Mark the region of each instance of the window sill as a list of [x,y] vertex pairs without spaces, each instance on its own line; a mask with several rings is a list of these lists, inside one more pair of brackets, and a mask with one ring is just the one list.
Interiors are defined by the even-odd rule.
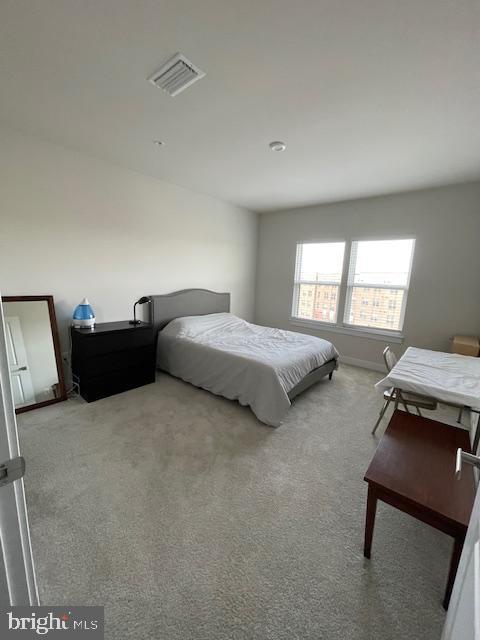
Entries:
[[400,344],[405,340],[403,334],[385,331],[377,329],[360,328],[356,328],[311,320],[291,317],[290,324],[297,326],[302,326],[322,331],[354,336],[391,343]]

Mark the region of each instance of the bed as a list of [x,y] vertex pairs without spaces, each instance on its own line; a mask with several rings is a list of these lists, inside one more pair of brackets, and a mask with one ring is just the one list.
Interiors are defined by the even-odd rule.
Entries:
[[196,386],[249,406],[260,421],[272,426],[280,426],[294,397],[327,375],[331,376],[337,367],[338,353],[330,342],[313,336],[251,324],[230,313],[230,294],[198,289],[190,289],[168,294],[151,296],[151,322],[158,333],[157,350],[157,367]]

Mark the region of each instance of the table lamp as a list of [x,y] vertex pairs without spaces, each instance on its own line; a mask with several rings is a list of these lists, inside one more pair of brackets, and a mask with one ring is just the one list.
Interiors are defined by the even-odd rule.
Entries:
[[134,307],[134,319],[130,321],[129,320],[129,324],[136,325],[141,324],[141,321],[136,319],[136,307],[138,304],[142,305],[147,303],[151,303],[151,299],[148,297],[146,295],[135,302]]

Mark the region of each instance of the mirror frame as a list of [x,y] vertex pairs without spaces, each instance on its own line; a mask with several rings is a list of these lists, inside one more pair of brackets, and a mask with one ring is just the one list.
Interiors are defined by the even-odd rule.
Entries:
[[47,302],[55,356],[60,393],[59,397],[31,404],[23,407],[15,408],[16,415],[18,414],[35,409],[67,400],[67,393],[62,363],[59,337],[55,311],[54,300],[53,296],[49,295],[41,296],[1,296],[2,303],[9,302],[33,302],[37,301],[42,302]]

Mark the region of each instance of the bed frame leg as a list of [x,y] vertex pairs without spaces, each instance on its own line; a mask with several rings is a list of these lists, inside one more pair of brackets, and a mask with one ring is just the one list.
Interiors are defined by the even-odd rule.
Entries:
[[333,371],[331,371],[328,376],[330,381],[331,380],[332,380],[333,375]]

